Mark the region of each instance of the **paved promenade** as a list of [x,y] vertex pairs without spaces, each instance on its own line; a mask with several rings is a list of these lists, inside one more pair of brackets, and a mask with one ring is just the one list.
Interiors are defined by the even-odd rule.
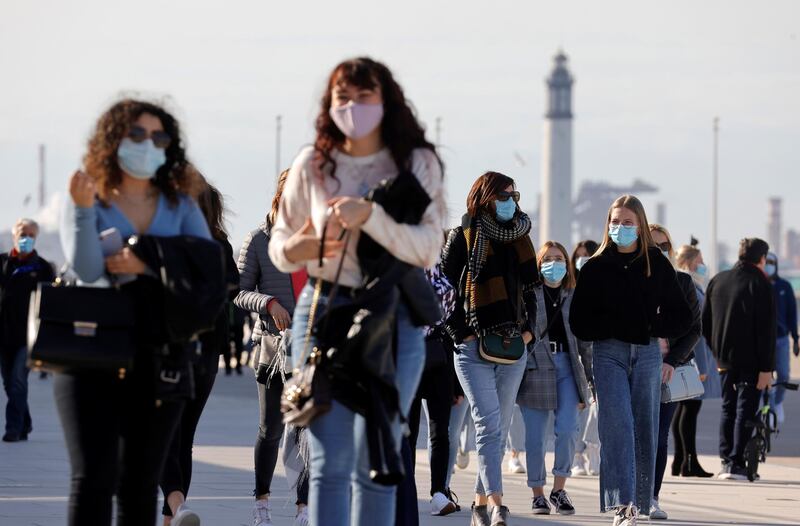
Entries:
[[[189,502],[201,515],[205,526],[249,526],[253,485],[252,462],[258,415],[256,393],[252,374],[240,377],[220,375],[200,425],[196,442],[193,482]],[[756,483],[723,481],[666,476],[661,498],[663,508],[670,513],[670,525],[765,525],[800,524],[800,393],[788,393],[786,402],[788,425],[776,440],[774,452],[762,469],[762,480]],[[31,397],[34,431],[28,442],[11,444],[0,443],[0,526],[64,526],[68,487],[69,468],[60,427],[52,399],[52,379],[42,380],[31,374]],[[598,512],[598,481],[596,477],[573,478],[567,483],[578,512],[574,517],[534,517],[530,515],[530,495],[525,475],[506,475],[506,499],[514,517],[511,525],[611,524],[611,517]],[[698,442],[703,466],[708,470],[716,470],[719,464],[715,454],[719,408],[719,401],[704,404],[700,417]],[[468,526],[468,511],[442,518],[429,516],[427,489],[429,478],[426,452],[417,449],[420,524],[442,526]],[[291,525],[294,509],[279,462],[272,503],[275,525]],[[460,496],[463,509],[468,510],[475,474],[475,454],[466,470],[458,470],[453,480],[453,489]],[[798,376],[799,364],[793,360],[794,377]],[[0,403],[5,404],[4,395],[0,395]]]

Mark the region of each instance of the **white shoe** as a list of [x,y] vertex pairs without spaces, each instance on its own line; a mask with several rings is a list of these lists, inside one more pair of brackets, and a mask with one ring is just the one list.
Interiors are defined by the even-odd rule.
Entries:
[[615,526],[636,526],[638,519],[638,509],[633,505],[631,504],[617,510],[612,525]]
[[519,474],[523,474],[526,472],[525,468],[518,457],[512,457],[508,460],[508,469],[510,473]]
[[584,476],[588,474],[585,466],[585,462],[584,457],[582,453],[575,453],[573,463],[571,470],[571,476]]
[[444,516],[454,512],[457,510],[457,505],[445,495],[440,492],[436,492],[433,496],[430,502],[431,508],[431,515],[436,516]]
[[193,511],[187,507],[186,507],[185,503],[180,506],[170,522],[171,526],[200,526],[201,522],[199,516]]
[[257,500],[253,510],[253,519],[252,526],[273,526],[271,519],[270,508],[267,501]]
[[653,520],[664,520],[668,519],[668,515],[665,511],[660,508],[658,499],[653,499],[651,502],[651,508],[649,518]]
[[309,526],[308,508],[305,505],[299,512],[296,516],[294,521],[293,526]]
[[785,415],[784,410],[783,403],[779,403],[781,404],[776,404],[774,409],[776,414],[778,424],[783,424],[785,420]]
[[470,460],[469,453],[463,450],[459,447],[456,457],[456,466],[460,469],[466,469],[469,464]]
[[595,476],[600,474],[600,446],[592,443],[587,443],[585,448],[584,455],[586,461],[585,466],[587,475]]

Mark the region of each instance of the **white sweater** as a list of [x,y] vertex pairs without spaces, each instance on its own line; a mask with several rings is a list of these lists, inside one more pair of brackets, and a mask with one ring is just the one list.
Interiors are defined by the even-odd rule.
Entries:
[[[284,244],[292,234],[301,229],[306,219],[310,216],[317,235],[321,235],[330,199],[339,196],[361,197],[380,182],[398,176],[398,170],[387,148],[367,157],[353,157],[335,150],[332,155],[336,163],[335,179],[328,174],[329,166],[324,177],[319,169],[320,162],[312,146],[303,149],[294,161],[284,187],[277,220],[272,230],[269,254],[276,267],[283,272],[293,272],[305,267],[309,275],[329,281],[334,280],[339,257],[324,259],[320,268],[316,259],[296,264],[289,261],[284,254]],[[441,169],[437,159],[430,150],[419,148],[412,152],[411,169],[432,200],[418,225],[396,223],[378,204],[374,204],[370,217],[361,229],[398,259],[418,267],[428,268],[436,264],[443,241],[446,216],[446,203]],[[341,285],[352,287],[360,285],[362,278],[356,253],[359,231],[353,231],[347,251],[340,280]],[[329,231],[328,237],[338,237],[338,232]]]

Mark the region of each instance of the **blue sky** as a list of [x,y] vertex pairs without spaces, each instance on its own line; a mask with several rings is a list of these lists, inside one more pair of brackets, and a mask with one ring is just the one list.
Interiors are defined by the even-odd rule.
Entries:
[[[442,139],[452,221],[460,216],[469,184],[487,168],[505,172],[518,180],[525,208],[533,208],[539,188],[544,82],[556,50],[565,49],[575,78],[575,191],[582,180],[605,180],[622,184],[641,177],[661,188],[661,194],[644,198],[655,216],[655,200],[667,202],[667,223],[680,243],[693,233],[702,240],[710,239],[711,118],[721,116],[720,237],[730,243],[745,235],[766,236],[767,197],[784,196],[784,225],[800,229],[800,147],[800,2],[784,1],[761,3],[739,1],[473,2],[256,2],[54,1],[15,2],[0,0],[0,178],[0,226],[10,225],[17,216],[35,214],[34,204],[23,206],[24,196],[36,193],[36,145],[48,144],[48,190],[63,193],[69,174],[79,166],[86,139],[98,115],[124,90],[165,98],[183,122],[191,158],[228,197],[234,246],[263,217],[274,187],[274,119],[283,115],[282,164],[287,165],[300,147],[312,140],[312,123],[327,73],[342,58],[364,54],[385,61],[393,70],[433,136],[434,119],[442,117]],[[524,167],[514,160],[515,150],[527,161]]]

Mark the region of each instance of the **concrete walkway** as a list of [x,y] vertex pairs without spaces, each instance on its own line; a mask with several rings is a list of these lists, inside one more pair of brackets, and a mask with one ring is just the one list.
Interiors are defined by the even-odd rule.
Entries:
[[[258,415],[255,385],[251,374],[239,377],[220,375],[200,425],[196,442],[193,482],[189,502],[200,513],[206,526],[246,526],[250,525],[253,481],[252,462]],[[789,425],[777,439],[774,454],[762,468],[762,481],[755,483],[676,478],[667,475],[661,496],[662,506],[670,515],[670,525],[757,525],[800,524],[800,394],[788,393],[786,405]],[[31,374],[31,397],[34,431],[28,442],[10,444],[0,443],[0,526],[47,526],[64,525],[68,488],[69,468],[60,427],[52,399],[52,379],[42,380]],[[550,516],[533,518],[530,514],[530,495],[525,475],[506,475],[506,500],[513,514],[512,525],[611,524],[612,517],[598,513],[598,480],[595,476],[569,480],[568,489],[579,513],[571,517]],[[470,524],[468,512],[476,464],[474,454],[467,470],[458,470],[453,479],[453,489],[460,497],[465,511],[443,518],[429,516],[427,489],[429,478],[426,451],[417,449],[420,524],[442,526]],[[715,454],[719,402],[705,404],[700,416],[699,443],[702,465],[709,471],[719,468]],[[277,526],[292,525],[294,510],[280,464],[273,487],[273,516]],[[0,404],[5,404],[5,397],[0,394]]]

